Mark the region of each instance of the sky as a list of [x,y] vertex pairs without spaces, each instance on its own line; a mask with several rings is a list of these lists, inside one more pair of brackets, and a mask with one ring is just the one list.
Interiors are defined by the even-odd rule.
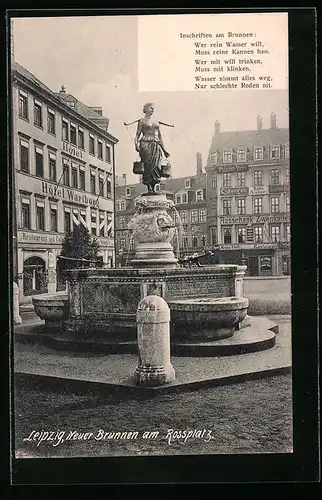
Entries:
[[88,106],[102,106],[104,115],[110,119],[109,132],[119,139],[116,149],[116,171],[118,175],[127,174],[128,182],[133,183],[139,181],[132,171],[132,166],[137,157],[133,144],[136,125],[125,127],[123,122],[129,122],[143,116],[142,107],[147,102],[154,101],[156,118],[164,122],[174,124],[174,128],[162,127],[162,133],[166,148],[170,153],[173,177],[192,175],[196,172],[196,153],[200,152],[205,166],[216,119],[220,122],[221,131],[251,130],[256,128],[256,117],[261,114],[264,128],[270,127],[270,112],[276,113],[278,127],[288,127],[288,93],[284,90],[246,90],[194,91],[138,92],[138,41],[136,16],[83,16],[79,17],[18,18],[13,20],[14,60],[31,72],[47,86],[57,93],[63,84],[67,91]]

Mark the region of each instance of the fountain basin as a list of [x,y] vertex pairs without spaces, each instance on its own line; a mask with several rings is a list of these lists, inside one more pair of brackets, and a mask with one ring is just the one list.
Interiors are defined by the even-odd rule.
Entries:
[[176,341],[180,339],[199,341],[208,341],[225,339],[233,336],[238,326],[246,317],[249,304],[248,298],[232,296],[217,298],[212,297],[204,298],[196,298],[175,300],[168,303],[171,311],[171,329],[172,341]]
[[45,325],[49,327],[57,327],[61,328],[63,320],[68,319],[69,305],[69,297],[66,295],[48,295],[44,296],[33,297],[32,301],[36,315],[45,321]]

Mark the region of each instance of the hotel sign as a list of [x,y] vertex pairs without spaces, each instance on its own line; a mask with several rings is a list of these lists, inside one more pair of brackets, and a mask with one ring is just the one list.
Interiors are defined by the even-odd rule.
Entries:
[[278,243],[248,243],[243,244],[225,244],[219,245],[214,249],[225,250],[237,250],[258,249],[277,249],[278,247]]
[[220,188],[220,194],[223,196],[247,196],[249,188],[247,187],[239,187],[235,188],[227,187],[224,187]]
[[218,169],[218,173],[239,172],[244,172],[249,170],[249,166],[245,164],[238,165],[234,164],[233,165],[229,165],[219,166]]
[[97,197],[88,196],[87,194],[79,193],[72,189],[57,185],[46,182],[42,182],[42,193],[54,197],[65,199],[69,201],[93,206],[94,207],[99,207],[99,198]]
[[271,223],[275,223],[290,222],[290,216],[287,212],[283,214],[265,215],[231,216],[220,216],[220,222],[222,225],[237,224],[256,224]]
[[62,142],[62,150],[66,153],[72,156],[77,159],[83,159],[83,152],[80,150],[75,146],[73,146],[63,141]]
[[278,185],[270,185],[269,188],[269,192],[272,193],[278,193],[289,192],[289,186],[288,184],[284,185],[280,185],[276,184]]
[[268,187],[266,186],[255,186],[249,188],[249,195],[259,196],[264,195],[268,195],[269,193]]

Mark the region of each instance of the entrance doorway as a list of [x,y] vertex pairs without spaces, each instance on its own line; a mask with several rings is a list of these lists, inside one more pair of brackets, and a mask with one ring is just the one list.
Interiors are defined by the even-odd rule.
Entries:
[[251,276],[258,276],[259,274],[258,256],[249,256],[247,259],[248,262],[247,263],[248,275]]
[[31,257],[25,260],[23,268],[23,292],[25,296],[28,295],[47,293],[48,291],[46,267],[45,261],[39,257]]

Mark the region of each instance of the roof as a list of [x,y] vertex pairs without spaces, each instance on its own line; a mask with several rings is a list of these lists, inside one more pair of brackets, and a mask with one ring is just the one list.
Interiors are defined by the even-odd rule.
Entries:
[[210,149],[210,153],[216,150],[231,148],[246,147],[250,149],[255,146],[268,146],[274,144],[286,144],[289,140],[289,128],[277,128],[244,131],[224,132],[213,135]]
[[[28,80],[42,91],[46,93],[54,100],[60,105],[68,109],[68,112],[77,114],[89,121],[95,126],[100,128],[100,130],[114,142],[118,142],[118,139],[108,132],[103,128],[98,125],[99,122],[107,119],[87,106],[82,103],[76,98],[70,94],[63,94],[64,98],[63,99],[61,94],[54,92],[42,82],[34,75],[31,72],[15,61],[11,61],[11,67],[12,71],[15,71]],[[68,104],[64,102],[66,100],[66,96],[68,96],[74,100],[77,104],[76,109],[71,108]]]

